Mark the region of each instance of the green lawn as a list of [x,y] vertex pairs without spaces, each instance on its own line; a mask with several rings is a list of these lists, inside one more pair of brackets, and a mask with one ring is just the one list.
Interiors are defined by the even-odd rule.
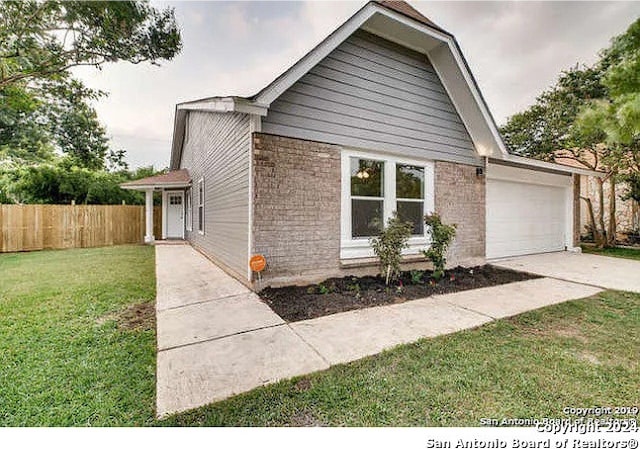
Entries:
[[320,425],[379,426],[478,425],[480,418],[563,417],[563,406],[632,405],[640,403],[640,369],[637,350],[640,345],[640,294],[609,291],[596,296],[543,309],[456,334],[421,341],[356,362],[263,388],[159,422],[154,420],[155,332],[152,326],[141,327],[127,319],[127,306],[154,300],[154,260],[152,247],[127,246],[114,248],[39,252],[0,256],[0,425],[214,425],[235,426]]
[[637,260],[640,260],[640,248],[636,249],[632,248],[609,248],[599,249],[589,246],[583,245],[582,249],[584,253],[595,254],[606,256],[625,258]]
[[153,302],[155,297],[154,248],[142,246],[123,246],[119,247],[38,252],[0,255],[0,426],[70,426],[141,425],[153,422],[155,387],[155,327],[152,322],[140,327],[128,319],[127,306]]

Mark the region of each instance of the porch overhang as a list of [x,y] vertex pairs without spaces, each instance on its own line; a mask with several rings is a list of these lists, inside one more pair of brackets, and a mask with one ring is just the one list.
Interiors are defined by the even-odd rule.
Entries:
[[187,188],[191,186],[191,182],[187,183],[173,183],[151,184],[129,186],[121,184],[121,188],[129,190],[133,190],[142,191],[151,190],[158,191],[172,189]]
[[124,189],[142,191],[186,188],[191,185],[191,179],[188,170],[183,169],[169,171],[168,173],[153,176],[120,184],[120,187]]
[[[120,184],[121,188],[129,190],[145,191],[145,230],[144,243],[152,243],[156,240],[153,234],[153,195],[154,191],[161,191],[175,189],[188,188],[191,184],[191,179],[188,170],[184,169],[170,171],[166,173],[145,178]],[[165,205],[163,200],[163,217],[165,212]]]

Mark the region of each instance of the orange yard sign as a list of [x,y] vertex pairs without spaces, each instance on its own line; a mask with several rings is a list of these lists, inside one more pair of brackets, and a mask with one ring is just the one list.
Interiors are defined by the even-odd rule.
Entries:
[[250,258],[249,264],[252,271],[257,272],[263,271],[266,266],[266,260],[264,256],[260,255],[255,255]]

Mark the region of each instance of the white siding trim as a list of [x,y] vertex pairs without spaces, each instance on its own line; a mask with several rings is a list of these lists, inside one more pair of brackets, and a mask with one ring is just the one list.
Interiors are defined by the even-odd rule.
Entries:
[[[430,160],[409,159],[379,153],[354,150],[342,150],[341,155],[341,240],[340,259],[375,257],[368,238],[356,239],[351,238],[351,199],[350,176],[350,157],[356,157],[385,162],[384,169],[384,188],[383,215],[385,223],[392,216],[392,212],[396,209],[396,191],[395,180],[396,164],[403,164],[424,167],[425,182],[424,215],[434,212],[434,162]],[[425,230],[425,236],[413,236],[408,240],[409,248],[403,250],[403,255],[418,254],[430,244]]]
[[[197,181],[198,213],[198,233],[201,235],[205,235],[206,229],[206,216],[205,212],[206,208],[206,190],[204,182],[204,177],[202,177]],[[202,218],[202,225],[200,222],[200,218]],[[202,208],[202,212],[200,212],[200,208]]]
[[185,227],[186,231],[191,232],[193,231],[193,192],[191,187],[185,189],[185,194],[184,198],[185,204]]

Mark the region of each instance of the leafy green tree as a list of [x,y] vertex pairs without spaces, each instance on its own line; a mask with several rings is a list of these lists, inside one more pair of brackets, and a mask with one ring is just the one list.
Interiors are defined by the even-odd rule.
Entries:
[[122,170],[117,172],[100,171],[92,170],[75,166],[70,158],[64,158],[56,163],[50,163],[27,166],[19,166],[0,169],[0,203],[53,204],[69,204],[73,201],[77,204],[120,204],[124,202],[128,204],[144,204],[144,194],[140,192],[120,189],[119,185],[124,182],[161,173],[154,171],[152,167],[139,169],[135,171]]
[[614,178],[614,173],[604,159],[602,141],[605,134],[595,129],[589,130],[576,124],[577,119],[585,105],[594,100],[605,98],[608,94],[607,88],[601,83],[605,71],[601,63],[590,67],[581,67],[577,66],[560,74],[556,84],[538,96],[535,103],[528,109],[511,117],[505,126],[501,129],[505,142],[512,152],[521,155],[549,161],[571,160],[588,169],[606,171],[606,178],[597,178],[599,193],[599,206],[597,218],[594,214],[590,198],[582,197],[588,207],[592,230],[597,243],[601,246],[605,244],[607,234],[604,219],[604,183]]
[[629,27],[625,33],[614,38],[609,48],[602,52],[600,64],[603,70],[602,82],[609,94],[604,98],[589,101],[582,107],[574,125],[581,135],[598,136],[600,143],[605,150],[602,158],[612,174],[610,181],[612,196],[610,204],[608,245],[615,243],[615,181],[625,181],[629,187],[627,198],[633,198],[634,187],[640,173],[640,18]]
[[[640,171],[640,19],[634,22],[625,33],[614,38],[610,46],[601,52],[599,61],[591,67],[575,68],[561,74],[556,85],[541,94],[534,105],[521,113],[514,115],[502,129],[505,140],[512,151],[526,156],[549,160],[572,159],[588,169],[597,169],[605,173],[604,178],[598,178],[599,204],[597,219],[593,213],[593,207],[589,198],[583,198],[590,213],[591,226],[597,243],[601,246],[615,243],[616,234],[615,201],[615,183],[624,180],[630,187],[635,178],[631,175]],[[604,219],[604,183],[610,183],[610,205],[607,226]]]
[[43,125],[47,120],[45,116],[46,107],[44,107],[42,101],[38,100],[34,94],[15,84],[0,91],[0,160],[12,160],[24,163],[51,161],[55,156],[54,147],[47,127]]
[[86,2],[82,1],[36,0],[15,1],[8,0],[0,3],[0,90],[17,82],[38,79],[52,79],[67,72],[71,67],[84,66],[100,67],[106,63],[124,61],[138,64],[147,61],[153,64],[173,58],[181,49],[181,37],[172,8],[157,9],[147,1],[100,1]]
[[0,105],[0,159],[8,159],[24,163],[53,162],[57,153],[65,154],[74,160],[76,165],[91,169],[102,169],[112,153],[106,133],[91,102],[103,97],[104,93],[87,88],[79,81],[66,76],[62,76],[55,80],[34,83],[28,89],[16,83],[0,91],[0,96],[4,101]]
[[79,81],[71,78],[65,82],[46,83],[43,89],[43,95],[48,103],[47,123],[56,146],[80,167],[96,170],[102,169],[105,164],[105,159],[109,151],[109,140],[106,135],[106,130],[99,121],[97,114],[90,102],[98,99],[105,94],[87,88]]
[[556,84],[538,96],[534,105],[522,112],[513,115],[501,129],[502,135],[512,153],[544,160],[554,161],[556,152],[560,149],[567,149],[571,151],[570,156],[586,167],[594,169],[590,155],[596,152],[595,145],[601,141],[600,136],[585,136],[575,130],[574,124],[578,115],[585,104],[594,99],[605,98],[608,90],[601,82],[603,71],[600,66],[588,67],[576,67],[561,73]]
[[9,1],[0,2],[0,160],[13,160],[30,163],[52,162],[56,152],[66,154],[80,167],[97,170],[107,166],[112,169],[126,168],[123,150],[111,150],[105,131],[92,104],[106,93],[89,89],[70,75],[69,69],[79,66],[90,66],[101,68],[104,64],[122,61],[138,64],[145,61],[157,65],[159,61],[172,59],[181,49],[181,37],[172,8],[157,9],[147,1],[94,2],[43,0]]

